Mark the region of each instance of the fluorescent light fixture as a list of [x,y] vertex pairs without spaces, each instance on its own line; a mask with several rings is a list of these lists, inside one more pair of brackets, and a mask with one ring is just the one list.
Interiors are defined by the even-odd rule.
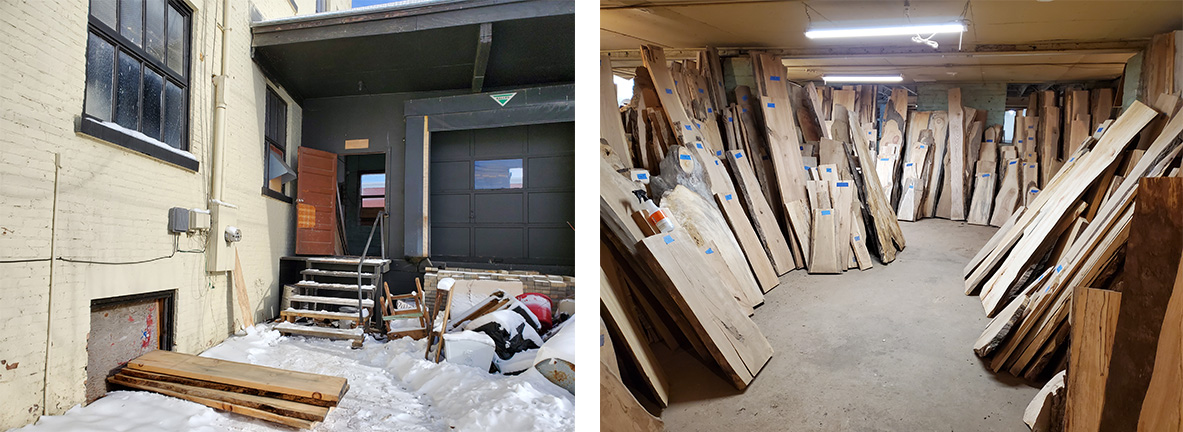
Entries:
[[839,82],[862,83],[890,83],[901,82],[903,79],[902,75],[826,75],[822,77],[825,82]]
[[805,32],[805,36],[811,39],[884,36],[915,35],[929,35],[939,33],[961,33],[966,31],[966,24],[958,22],[946,24],[885,27],[841,29],[811,30]]

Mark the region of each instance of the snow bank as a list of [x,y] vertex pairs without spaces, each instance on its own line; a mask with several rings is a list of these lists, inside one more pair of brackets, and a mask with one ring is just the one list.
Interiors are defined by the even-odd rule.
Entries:
[[[520,431],[561,432],[574,430],[574,396],[530,370],[519,376],[494,375],[472,367],[423,360],[424,342],[405,338],[384,344],[367,338],[362,350],[350,350],[350,342],[300,337],[283,337],[268,324],[246,328],[244,336],[231,338],[201,354],[206,357],[256,364],[284,369],[345,377],[351,387],[341,402],[315,430],[320,431],[386,431],[409,432],[454,430],[459,431]],[[209,408],[193,403],[148,392],[118,391],[85,407],[75,407],[62,416],[45,416],[35,425],[22,428],[21,432],[66,431],[292,431],[287,427]]]
[[140,432],[177,431],[212,432],[227,430],[229,426],[228,419],[211,408],[179,399],[148,392],[115,391],[85,407],[75,406],[61,416],[43,416],[36,424],[13,430],[22,432],[43,431],[117,431]]

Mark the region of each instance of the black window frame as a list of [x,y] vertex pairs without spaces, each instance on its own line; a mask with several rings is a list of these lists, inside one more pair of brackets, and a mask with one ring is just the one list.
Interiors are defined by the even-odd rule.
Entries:
[[[276,191],[270,188],[269,158],[272,152],[272,147],[278,148],[281,159],[287,164],[287,148],[288,136],[287,132],[289,112],[287,102],[269,85],[266,85],[263,138],[263,164],[263,177],[262,194],[269,197],[289,203],[293,202],[292,198],[287,194],[286,184],[281,184],[281,191]],[[279,136],[272,135],[271,130],[275,126],[272,121],[281,121],[276,130]],[[282,108],[282,112],[276,112],[274,108]]]
[[[87,30],[89,51],[89,35],[93,34],[114,47],[117,74],[119,53],[126,53],[140,64],[139,107],[140,125],[135,129],[140,132],[143,127],[143,85],[144,69],[150,69],[162,77],[162,95],[169,81],[181,89],[183,110],[181,114],[180,149],[188,152],[191,148],[191,86],[193,11],[181,0],[166,0],[164,37],[166,46],[168,37],[167,20],[168,8],[173,8],[180,14],[185,28],[182,33],[182,64],[180,72],[172,70],[165,61],[157,59],[147,53],[146,48],[139,46],[120,33],[119,29],[110,27],[99,18],[93,15],[88,1],[88,17]],[[134,135],[102,124],[102,120],[86,112],[86,96],[84,91],[82,113],[76,131],[93,137],[195,172],[199,170],[199,162],[163,148]],[[117,106],[115,100],[118,96],[118,82],[113,82],[111,107],[113,114]],[[141,31],[146,32],[147,25],[145,13],[141,13]],[[116,28],[123,18],[117,13]],[[142,10],[146,10],[148,1],[144,1]],[[146,43],[146,36],[141,36],[142,43]],[[161,124],[165,121],[162,113]]]

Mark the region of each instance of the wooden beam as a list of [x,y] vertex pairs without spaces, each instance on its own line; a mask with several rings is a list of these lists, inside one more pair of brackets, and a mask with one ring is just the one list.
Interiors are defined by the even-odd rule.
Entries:
[[472,85],[472,92],[477,93],[482,92],[491,48],[492,38],[492,23],[481,23],[480,27],[475,58]]

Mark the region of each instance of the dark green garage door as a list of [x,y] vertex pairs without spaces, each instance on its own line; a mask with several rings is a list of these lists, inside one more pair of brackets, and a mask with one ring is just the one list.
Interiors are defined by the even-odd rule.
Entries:
[[433,133],[430,140],[430,245],[432,258],[443,261],[574,266],[574,233],[568,223],[574,224],[574,123],[549,124]]

